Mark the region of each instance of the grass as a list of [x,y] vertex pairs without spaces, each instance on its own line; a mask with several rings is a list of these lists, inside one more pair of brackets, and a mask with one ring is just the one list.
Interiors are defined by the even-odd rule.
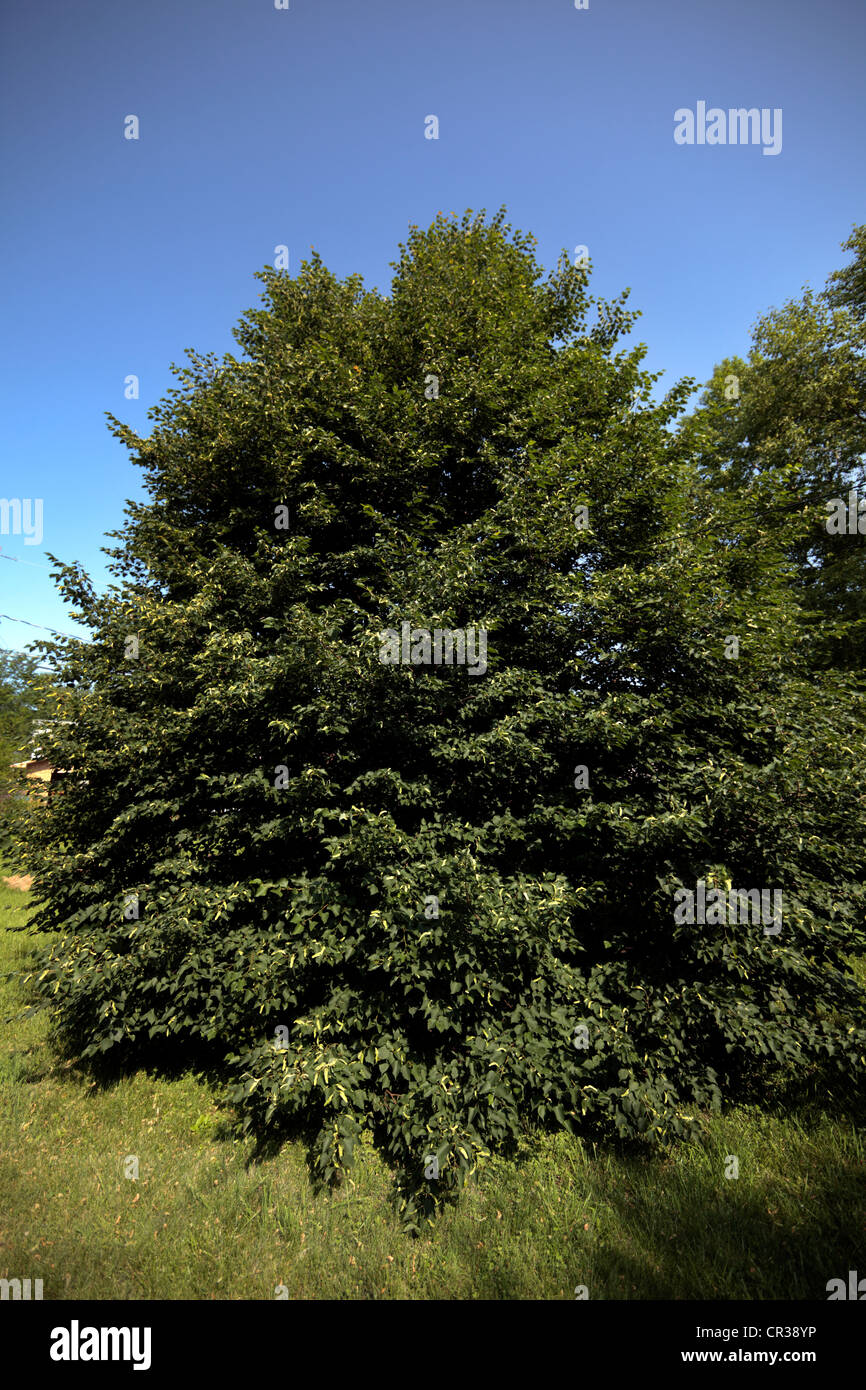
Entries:
[[[393,1211],[391,1173],[370,1146],[362,1146],[351,1180],[334,1193],[313,1194],[301,1144],[287,1143],[274,1158],[252,1163],[252,1143],[232,1137],[207,1081],[190,1075],[174,1080],[139,1072],[104,1088],[48,1052],[42,1014],[9,1021],[23,1006],[19,983],[8,974],[26,966],[34,939],[8,929],[27,920],[27,895],[0,885],[0,1277],[43,1278],[44,1299],[273,1299],[279,1285],[294,1299],[570,1299],[582,1284],[592,1299],[826,1299],[827,1280],[866,1266],[866,1145],[855,1115],[843,1097],[789,1111],[742,1107],[706,1119],[703,1140],[663,1155],[635,1157],[594,1149],[564,1134],[527,1141],[517,1161],[494,1160],[429,1233],[415,1240],[403,1233]],[[739,1178],[725,1179],[726,1155],[738,1156]],[[125,1163],[137,1157],[138,1179],[125,1177]]]

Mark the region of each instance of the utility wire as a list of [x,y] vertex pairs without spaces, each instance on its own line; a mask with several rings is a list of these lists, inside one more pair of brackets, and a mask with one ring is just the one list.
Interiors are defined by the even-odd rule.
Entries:
[[48,631],[54,634],[71,638],[74,640],[83,640],[74,634],[64,632],[36,623],[31,622],[13,617],[4,613],[0,613],[0,620],[7,620],[19,623],[35,628]]
[[0,559],[4,559],[13,562],[26,565],[30,567],[35,567],[50,573],[52,571],[51,567],[40,564],[36,562],[30,562],[15,556],[7,555],[0,548]]

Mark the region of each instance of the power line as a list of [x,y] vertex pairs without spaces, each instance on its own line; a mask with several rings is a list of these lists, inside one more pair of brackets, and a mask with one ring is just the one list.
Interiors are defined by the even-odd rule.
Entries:
[[18,619],[4,613],[0,613],[0,620],[4,619],[15,622],[35,628],[48,631],[54,634],[71,638],[74,640],[83,640],[76,635],[58,630],[36,623],[31,622],[27,620]]
[[47,572],[52,572],[52,568],[35,562],[30,562],[15,556],[7,555],[0,548],[0,559],[4,559],[13,562],[26,565],[32,567],[39,568]]

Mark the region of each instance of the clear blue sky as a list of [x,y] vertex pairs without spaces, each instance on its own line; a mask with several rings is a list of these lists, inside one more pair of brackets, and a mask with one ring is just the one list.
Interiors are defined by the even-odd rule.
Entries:
[[[866,7],[858,0],[591,0],[587,11],[566,0],[297,0],[282,12],[269,0],[151,0],[135,5],[96,0],[16,0],[0,19],[3,333],[0,496],[44,499],[44,536],[39,546],[2,534],[0,566],[0,612],[56,628],[72,627],[47,570],[44,550],[83,563],[101,588],[106,582],[104,536],[122,524],[124,501],[141,495],[138,471],[106,428],[106,410],[147,433],[147,411],[173,383],[168,364],[184,362],[186,349],[238,352],[230,331],[244,309],[257,305],[261,286],[252,276],[286,243],[294,273],[313,245],[336,274],[361,273],[367,285],[387,289],[397,248],[412,222],[427,226],[439,211],[506,207],[512,225],[536,234],[540,262],[552,267],[561,249],[589,246],[595,293],[609,296],[630,285],[650,369],[705,380],[721,357],[746,350],[756,315],[815,285],[848,259],[838,246],[865,216],[864,197]],[[674,111],[706,106],[783,109],[783,150],[770,157],[758,146],[678,146],[674,141]],[[0,646],[22,647],[38,633],[3,619]],[[140,117],[140,140],[123,139],[128,114]],[[123,398],[127,375],[140,377],[140,400]],[[425,116],[440,119],[439,140],[424,139]]]

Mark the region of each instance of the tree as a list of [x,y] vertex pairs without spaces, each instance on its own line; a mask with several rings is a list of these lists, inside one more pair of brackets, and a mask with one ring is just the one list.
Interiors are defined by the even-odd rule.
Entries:
[[[710,511],[726,513],[715,524],[754,536],[773,531],[794,566],[791,579],[814,619],[808,632],[815,666],[833,664],[862,671],[866,654],[866,507],[860,515],[860,529],[851,535],[848,520],[851,493],[866,499],[866,297],[866,226],[860,226],[844,245],[857,254],[853,265],[832,274],[820,295],[806,288],[801,297],[763,315],[755,326],[749,359],[729,358],[717,367],[698,408],[683,426],[684,439],[695,454],[708,490]],[[835,521],[844,504],[846,525],[841,535]]]
[[[264,269],[264,308],[247,312],[235,334],[248,360],[192,356],[143,439],[110,418],[144,472],[150,501],[134,505],[110,555],[118,585],[100,597],[80,569],[58,566],[59,584],[92,637],[45,645],[75,695],[75,720],[57,735],[67,788],[31,830],[41,928],[58,934],[37,975],[61,1046],[93,1062],[218,1061],[245,1123],[260,1133],[307,1129],[322,1179],[345,1169],[365,1128],[398,1168],[407,1222],[530,1124],[661,1140],[693,1132],[696,1107],[717,1105],[776,1068],[831,1064],[847,1077],[863,1064],[862,997],[845,957],[862,951],[863,852],[852,830],[862,812],[863,699],[842,673],[811,678],[801,653],[802,614],[771,539],[753,548],[693,523],[702,493],[694,460],[670,426],[690,393],[684,381],[653,406],[643,347],[616,350],[637,315],[589,296],[587,271],[562,260],[544,279],[529,237],[506,226],[503,212],[411,228],[387,297],[331,275],[315,254],[296,277]],[[686,921],[677,905],[706,890],[782,890],[785,926]]]
[[39,656],[30,651],[2,650],[0,654],[0,845],[4,858],[11,860],[17,856],[17,841],[23,809],[23,792],[20,775],[12,765],[29,757],[32,749],[35,729],[55,712],[50,685],[40,667]]
[[828,281],[825,294],[827,301],[831,306],[847,310],[859,323],[866,319],[866,224],[854,227],[850,236],[843,245],[843,249],[855,252],[854,263],[832,273]]
[[34,688],[40,659],[29,651],[1,650],[0,655],[0,736],[14,752],[20,751],[38,713],[38,701],[35,696]]

